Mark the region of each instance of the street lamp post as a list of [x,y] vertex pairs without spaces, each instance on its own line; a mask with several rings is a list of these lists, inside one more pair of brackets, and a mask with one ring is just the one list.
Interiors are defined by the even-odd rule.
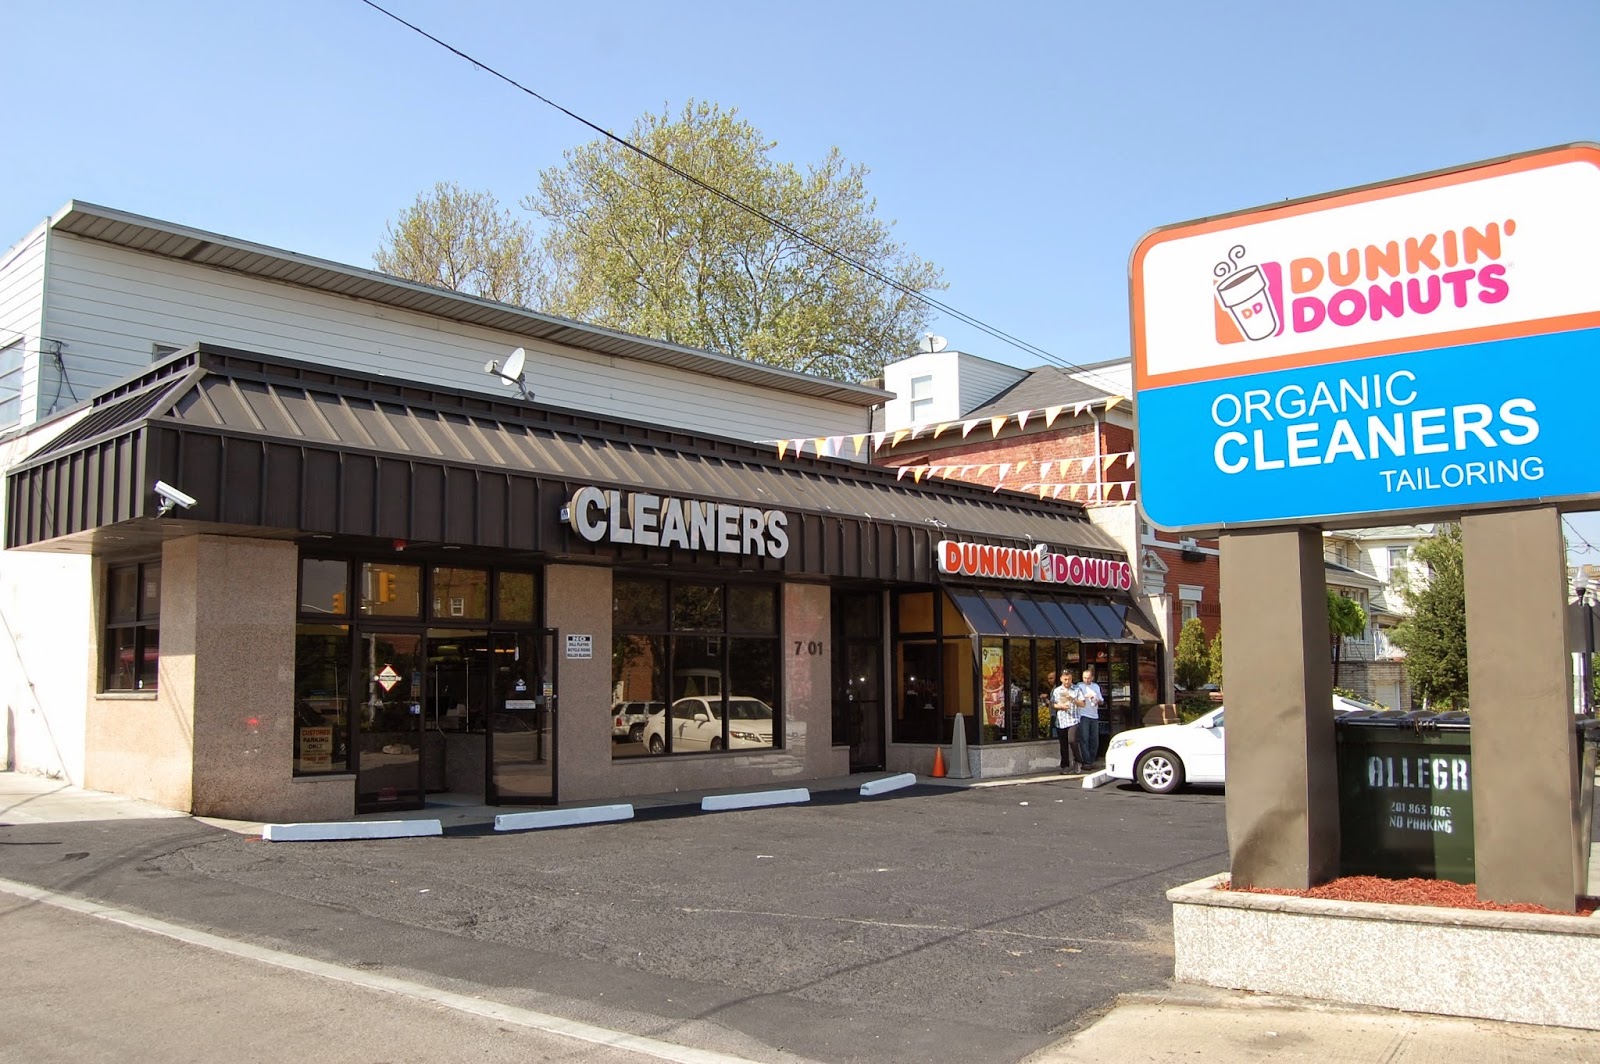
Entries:
[[1576,671],[1579,683],[1578,704],[1584,714],[1594,713],[1593,696],[1593,657],[1596,651],[1595,624],[1595,613],[1596,591],[1581,573],[1574,578],[1573,587],[1576,598],[1572,606],[1581,616],[1581,639],[1575,640],[1581,644],[1581,657]]

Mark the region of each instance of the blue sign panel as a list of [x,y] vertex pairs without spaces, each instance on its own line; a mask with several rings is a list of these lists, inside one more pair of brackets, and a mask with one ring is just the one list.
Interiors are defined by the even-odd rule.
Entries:
[[1326,516],[1460,508],[1590,493],[1595,489],[1600,414],[1587,383],[1573,371],[1600,361],[1600,328],[1442,348],[1163,387],[1139,395],[1141,493],[1148,518],[1160,526],[1179,528],[1290,521]]

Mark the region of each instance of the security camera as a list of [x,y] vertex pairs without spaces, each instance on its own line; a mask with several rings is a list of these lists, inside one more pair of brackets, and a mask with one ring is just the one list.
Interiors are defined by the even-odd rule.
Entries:
[[156,516],[163,516],[170,512],[174,506],[180,506],[186,509],[191,508],[196,505],[197,500],[178,489],[162,481],[157,480],[153,490],[162,500]]

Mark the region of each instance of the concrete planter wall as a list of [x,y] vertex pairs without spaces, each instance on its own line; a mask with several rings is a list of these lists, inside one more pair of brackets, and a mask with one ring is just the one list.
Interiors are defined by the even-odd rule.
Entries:
[[1600,1030],[1600,919],[1333,901],[1219,890],[1224,874],[1170,889],[1175,937],[1175,974],[1178,981],[1418,1012]]

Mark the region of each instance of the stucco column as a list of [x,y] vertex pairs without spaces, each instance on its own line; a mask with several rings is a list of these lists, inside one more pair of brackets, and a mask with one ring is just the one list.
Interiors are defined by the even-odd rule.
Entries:
[[1488,901],[1532,903],[1570,911],[1587,888],[1577,801],[1580,762],[1574,727],[1565,605],[1565,561],[1560,515],[1553,506],[1467,516],[1462,520],[1470,693],[1475,862],[1478,896]]
[[1221,536],[1221,592],[1226,621],[1224,656],[1226,711],[1226,812],[1233,880],[1242,885],[1303,889],[1335,877],[1339,868],[1339,827],[1325,579],[1321,533],[1308,527],[1284,530],[1228,532]]
[[[612,703],[612,618],[613,572],[607,567],[551,564],[545,568],[546,622],[558,632],[554,652],[558,658],[557,788],[560,801],[582,800],[628,793],[632,777],[617,778],[612,759],[611,707]],[[590,635],[591,658],[566,658],[566,639],[569,635]]]

